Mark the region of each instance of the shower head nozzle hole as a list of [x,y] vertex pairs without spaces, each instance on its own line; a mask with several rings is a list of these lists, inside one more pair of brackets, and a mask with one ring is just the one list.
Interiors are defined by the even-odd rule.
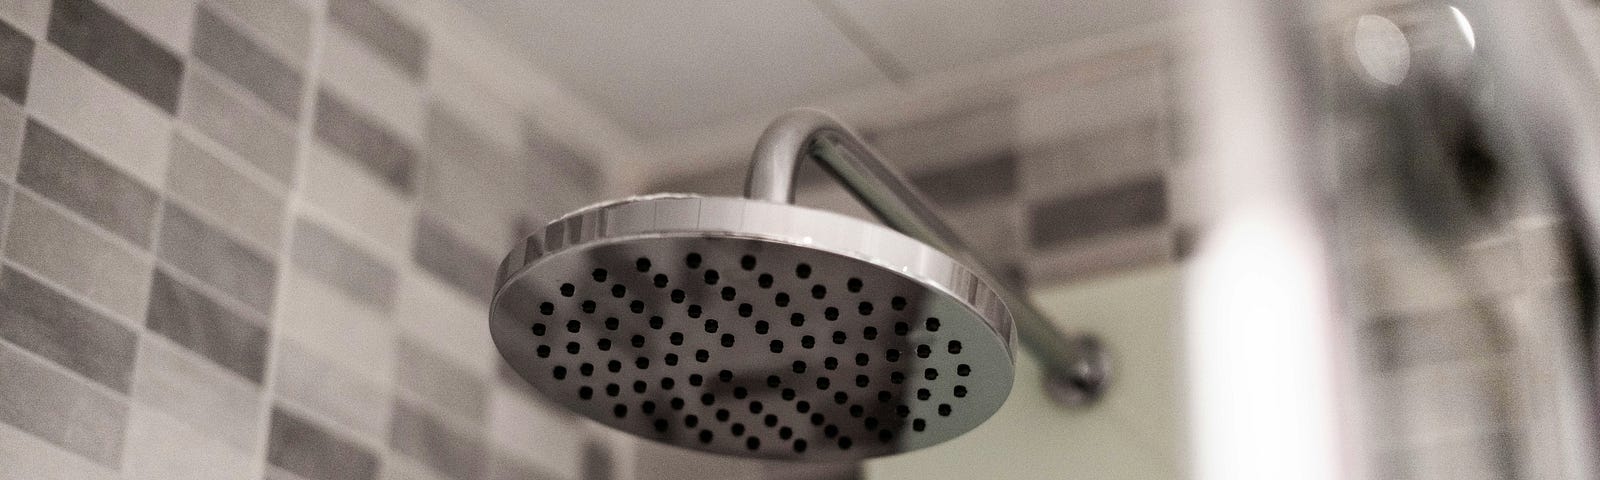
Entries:
[[540,313],[544,315],[552,315],[554,311],[554,305],[549,302],[544,302],[540,304],[539,309]]
[[546,326],[542,323],[534,323],[531,327],[531,331],[534,335],[539,336],[545,335],[546,331]]
[[896,296],[891,299],[890,305],[892,309],[897,311],[901,311],[905,309],[907,305],[907,301],[904,297]]
[[592,271],[591,274],[592,277],[595,282],[603,282],[607,279],[608,275],[607,271],[603,268],[597,268]]
[[852,293],[858,293],[862,290],[863,286],[862,280],[858,278],[853,277],[848,280],[846,285],[848,291]]
[[699,268],[702,262],[702,257],[697,253],[689,253],[685,258],[685,264],[688,268],[693,269]]
[[795,272],[797,277],[804,279],[809,278],[812,272],[812,268],[809,264],[801,263],[797,265]]
[[772,285],[774,280],[772,276],[764,273],[758,276],[758,286],[761,288],[770,288]]
[[572,297],[575,293],[575,286],[570,283],[565,283],[560,286],[559,290],[562,296],[567,297]]
[[[608,330],[614,331],[618,329],[620,322],[617,318],[613,317],[609,317],[604,320],[604,327]],[[574,329],[572,333],[577,333]],[[569,331],[571,328],[569,325]]]
[[541,345],[536,348],[536,355],[541,358],[548,358],[551,352],[550,346],[546,345]]
[[745,255],[741,257],[740,264],[741,268],[747,271],[755,269],[756,264],[756,258],[750,255]]
[[651,263],[649,259],[641,257],[636,260],[635,265],[636,269],[640,272],[648,272],[651,267]]
[[764,335],[769,332],[770,326],[768,322],[763,320],[761,321],[757,321],[754,325],[754,331],[758,334]]
[[716,270],[712,269],[708,269],[704,275],[704,280],[706,284],[710,285],[714,285],[718,283],[720,279],[720,274]]

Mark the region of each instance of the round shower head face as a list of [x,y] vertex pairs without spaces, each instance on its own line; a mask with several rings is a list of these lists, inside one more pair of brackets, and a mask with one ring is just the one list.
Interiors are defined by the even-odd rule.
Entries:
[[703,451],[751,457],[814,461],[854,460],[908,451],[946,441],[981,424],[1005,402],[1012,384],[1014,340],[1008,313],[987,286],[942,253],[890,230],[849,217],[794,206],[731,198],[670,196],[641,198],[591,207],[551,223],[544,234],[545,246],[512,253],[505,261],[491,315],[491,331],[497,347],[513,369],[547,397],[591,419],[646,438]]

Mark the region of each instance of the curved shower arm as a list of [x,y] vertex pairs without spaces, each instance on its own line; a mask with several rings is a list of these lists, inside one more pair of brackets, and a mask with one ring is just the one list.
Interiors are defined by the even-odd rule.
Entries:
[[1061,331],[1023,295],[1025,291],[1016,279],[996,275],[986,262],[972,251],[930,207],[928,202],[857,135],[827,113],[815,109],[801,108],[782,113],[763,133],[754,152],[745,189],[745,198],[788,204],[794,203],[796,169],[806,157],[817,162],[866,207],[888,226],[936,248],[962,261],[998,287],[996,291],[1012,314],[1019,339],[1046,369],[1045,387],[1057,402],[1069,405],[1086,405],[1100,398],[1109,378],[1109,358],[1096,336]]

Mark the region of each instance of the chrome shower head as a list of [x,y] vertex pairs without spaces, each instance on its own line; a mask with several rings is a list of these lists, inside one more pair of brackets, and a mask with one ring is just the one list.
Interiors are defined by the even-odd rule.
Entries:
[[763,200],[658,194],[595,205],[557,219],[506,258],[500,269],[490,318],[493,341],[512,368],[547,397],[588,418],[635,435],[696,450],[749,457],[813,461],[855,460],[913,450],[943,442],[979,426],[1003,404],[1012,388],[1015,338],[1011,316],[994,290],[977,275],[941,251],[888,228],[843,215]]

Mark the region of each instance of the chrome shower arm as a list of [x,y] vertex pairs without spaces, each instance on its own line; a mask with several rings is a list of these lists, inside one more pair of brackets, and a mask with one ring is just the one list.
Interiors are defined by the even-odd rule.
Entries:
[[1097,338],[1087,334],[1063,332],[1028,300],[1018,280],[997,274],[986,261],[975,254],[931,208],[926,200],[855,133],[828,114],[815,109],[799,108],[783,113],[763,133],[754,152],[745,189],[746,198],[779,203],[794,203],[796,171],[804,158],[816,161],[862,204],[887,225],[965,262],[998,287],[997,292],[1013,316],[1020,341],[1046,369],[1046,388],[1057,402],[1069,405],[1086,405],[1098,399],[1108,382],[1109,359]]

